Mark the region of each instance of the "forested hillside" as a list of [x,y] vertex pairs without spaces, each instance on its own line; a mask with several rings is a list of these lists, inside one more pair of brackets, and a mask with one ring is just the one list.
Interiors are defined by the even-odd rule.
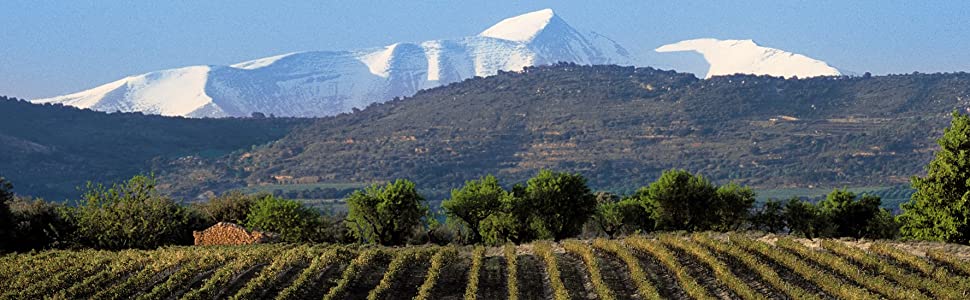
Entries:
[[88,182],[112,182],[127,178],[138,173],[150,173],[154,165],[184,157],[221,157],[232,151],[271,141],[280,138],[294,126],[307,120],[272,118],[187,119],[145,115],[137,113],[104,113],[58,105],[36,105],[20,100],[0,96],[0,174],[16,184],[18,193],[43,197],[56,201],[79,196],[77,188]]
[[[594,188],[624,193],[656,178],[664,168],[681,168],[702,173],[719,182],[733,181],[758,187],[865,186],[899,184],[922,172],[953,109],[963,111],[970,105],[970,75],[964,73],[786,79],[761,76],[730,76],[701,80],[689,74],[645,68],[561,64],[473,79],[417,93],[414,97],[377,104],[358,112],[320,119],[311,125],[300,127],[274,143],[204,164],[173,164],[163,181],[174,184],[172,191],[189,197],[234,186],[339,184],[382,181],[398,178],[412,178],[434,199],[442,199],[449,189],[488,172],[510,180],[504,184],[520,182],[543,168],[582,173]],[[187,180],[186,174],[218,174]]]
[[594,189],[625,193],[657,178],[663,169],[680,168],[704,174],[716,182],[734,181],[760,188],[878,186],[906,184],[910,176],[922,173],[953,110],[965,111],[970,104],[970,75],[964,73],[786,79],[761,76],[730,76],[701,80],[690,74],[646,68],[560,64],[472,79],[421,92],[407,99],[397,99],[349,114],[313,120],[270,118],[222,119],[189,119],[87,111],[62,106],[36,105],[7,98],[0,102],[0,173],[16,185],[18,193],[58,200],[77,195],[76,188],[87,181],[110,182],[153,171],[160,176],[162,189],[187,200],[244,186],[251,190],[277,190],[287,197],[302,199],[334,199],[367,184],[399,178],[412,178],[430,199],[438,200],[465,181],[489,173],[498,175],[507,186],[522,181],[544,168],[584,174]]

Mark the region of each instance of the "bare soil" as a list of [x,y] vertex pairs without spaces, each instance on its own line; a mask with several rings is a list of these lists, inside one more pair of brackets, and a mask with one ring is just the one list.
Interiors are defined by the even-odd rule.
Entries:
[[598,249],[593,249],[594,253],[601,268],[600,272],[606,284],[614,293],[617,299],[642,299],[637,290],[635,284],[630,276],[630,271],[622,260],[614,254],[605,252]]
[[676,259],[685,269],[690,276],[707,289],[709,293],[721,299],[739,299],[740,297],[732,290],[717,279],[712,269],[681,249],[673,247],[666,247],[673,254]]
[[464,294],[468,281],[468,272],[471,266],[471,257],[463,255],[458,258],[449,262],[443,266],[441,273],[437,282],[430,292],[430,299],[453,300],[463,299]]
[[571,299],[596,299],[596,295],[591,284],[586,266],[580,258],[574,255],[565,253],[555,253],[558,267],[559,268],[563,283],[568,291]]
[[361,271],[357,278],[354,278],[347,287],[344,299],[366,299],[369,292],[375,288],[380,282],[386,272],[391,259],[388,255],[382,255],[363,269]]
[[507,279],[506,260],[500,255],[488,256],[483,258],[480,273],[478,289],[478,295],[479,299],[507,299],[508,295],[507,288]]
[[517,281],[519,285],[519,299],[545,299],[546,296],[552,294],[551,289],[545,282],[546,275],[544,265],[541,260],[537,256],[530,254],[520,254],[517,258],[518,266],[517,275]]
[[329,291],[332,288],[336,285],[345,269],[350,264],[346,261],[341,261],[341,262],[327,266],[314,276],[314,278],[308,289],[304,291],[302,297],[297,298],[310,299],[322,299]]
[[666,299],[688,299],[690,298],[679,284],[674,274],[650,254],[639,251],[635,249],[630,249],[640,260],[640,264],[651,280],[657,288],[661,296]]
[[418,257],[416,261],[411,262],[392,282],[390,292],[384,295],[388,299],[405,300],[409,300],[417,295],[418,290],[425,280],[430,264],[430,256],[426,257]]

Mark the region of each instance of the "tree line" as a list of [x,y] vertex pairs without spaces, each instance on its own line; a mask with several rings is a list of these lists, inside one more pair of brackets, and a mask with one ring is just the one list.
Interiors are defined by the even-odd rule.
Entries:
[[786,201],[770,200],[756,207],[754,190],[736,184],[716,185],[700,175],[677,169],[664,171],[657,180],[625,196],[603,192],[593,193],[581,174],[543,170],[523,183],[504,188],[492,174],[468,181],[434,210],[418,191],[414,182],[403,179],[354,191],[347,199],[347,214],[323,214],[298,202],[267,194],[246,195],[238,192],[230,192],[205,202],[186,205],[157,192],[157,184],[152,176],[136,176],[125,182],[109,186],[89,184],[75,205],[58,204],[15,196],[11,183],[0,177],[0,250],[25,251],[33,249],[83,247],[105,249],[152,248],[166,245],[191,244],[192,230],[200,230],[219,222],[234,222],[250,228],[278,233],[283,242],[371,243],[389,245],[424,243],[505,244],[545,239],[558,240],[580,236],[614,236],[655,231],[719,231],[758,230],[809,237],[901,238],[965,243],[970,239],[970,117],[954,112],[951,124],[938,141],[941,148],[927,167],[927,175],[911,179],[915,192],[909,202],[902,205],[903,213],[895,217],[881,206],[881,198],[871,195],[857,195],[845,189],[836,189],[816,204],[795,197]]
[[411,181],[403,179],[355,191],[346,199],[348,211],[340,214],[322,213],[299,202],[267,194],[249,195],[233,191],[200,203],[184,204],[157,192],[157,183],[153,177],[140,175],[110,186],[89,184],[80,199],[73,206],[14,196],[10,182],[1,179],[0,234],[3,249],[15,251],[55,248],[87,248],[108,249],[153,248],[169,245],[187,245],[192,243],[192,231],[204,229],[218,222],[233,222],[251,229],[275,232],[283,242],[371,243],[386,245],[429,243],[491,244],[520,243],[543,239],[559,240],[579,236],[615,236],[656,231],[724,231],[752,229],[816,236],[892,237],[896,231],[888,212],[879,208],[879,199],[867,195],[860,198],[844,190],[837,190],[821,203],[813,204],[797,199],[789,200],[784,206],[773,200],[760,209],[754,209],[754,192],[749,188],[733,184],[718,186],[702,177],[683,170],[668,170],[658,180],[625,197],[605,192],[592,193],[582,175],[544,170],[526,182],[507,189],[492,175],[469,181],[436,208],[432,208]]

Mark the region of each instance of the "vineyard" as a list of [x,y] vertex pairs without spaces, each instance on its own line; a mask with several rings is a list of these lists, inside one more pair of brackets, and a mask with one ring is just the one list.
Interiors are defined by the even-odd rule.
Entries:
[[635,236],[614,240],[571,240],[496,247],[466,246],[413,246],[400,248],[338,245],[290,245],[278,244],[247,246],[173,247],[154,250],[99,251],[95,250],[67,251],[59,250],[0,256],[0,299],[452,299],[850,299],[966,299],[970,293],[970,263],[963,254],[967,247],[949,244],[797,239],[781,236],[755,236],[715,234],[682,235]]

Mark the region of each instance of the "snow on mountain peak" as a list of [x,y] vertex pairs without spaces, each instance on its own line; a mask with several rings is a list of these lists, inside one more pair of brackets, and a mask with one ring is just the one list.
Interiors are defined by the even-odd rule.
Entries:
[[842,74],[839,70],[822,61],[810,58],[806,56],[778,49],[760,46],[752,40],[721,40],[710,38],[687,40],[659,47],[654,51],[663,52],[693,51],[701,53],[710,66],[706,78],[722,75],[745,74],[779,76],[788,78],[796,76],[802,78],[820,76],[838,76]]
[[382,48],[380,50],[363,54],[359,58],[368,68],[372,74],[385,78],[388,77],[395,49],[401,44],[399,43],[395,43]]
[[[168,116],[189,116],[193,112],[211,104],[213,100],[204,92],[210,70],[210,66],[191,66],[181,68],[158,71],[129,77],[88,90],[73,94],[46,99],[35,100],[34,103],[57,103],[96,110],[111,111],[137,111]],[[125,101],[131,98],[135,98],[141,100],[136,102]]]
[[481,36],[526,43],[532,41],[550,22],[556,15],[552,9],[547,8],[542,10],[532,12],[505,19],[497,23],[479,34]]
[[290,53],[279,55],[262,58],[244,62],[239,63],[231,65],[230,67],[236,68],[240,69],[253,70],[268,66],[274,63],[279,60],[297,53],[297,52]]
[[248,116],[255,112],[280,116],[330,116],[402,96],[410,96],[418,91],[478,76],[489,76],[501,71],[518,71],[528,66],[566,62],[585,64],[627,64],[630,56],[624,48],[605,36],[589,32],[581,32],[571,27],[548,8],[504,20],[478,35],[455,39],[434,40],[417,43],[397,43],[382,47],[355,50],[298,52],[261,58],[226,66],[193,66],[132,76],[81,92],[52,98],[31,100],[36,103],[57,103],[102,111],[142,112],[153,114],[201,117]]

